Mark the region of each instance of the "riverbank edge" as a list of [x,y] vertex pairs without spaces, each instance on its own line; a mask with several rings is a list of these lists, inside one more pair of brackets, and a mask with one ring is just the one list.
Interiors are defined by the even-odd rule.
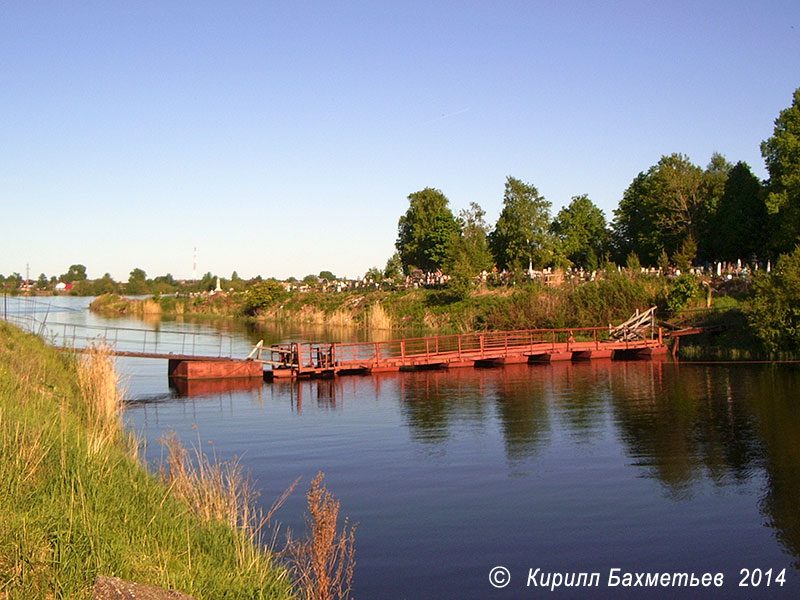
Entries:
[[[115,380],[87,381],[80,360],[47,347],[41,339],[0,322],[0,495],[5,499],[0,508],[0,591],[4,597],[45,598],[57,597],[90,598],[92,587],[99,574],[182,591],[201,600],[215,598],[292,598],[292,586],[287,571],[234,524],[218,519],[200,519],[159,476],[150,472],[137,456],[138,443],[123,429]],[[115,399],[101,406],[89,400],[98,393]]]
[[[130,299],[116,295],[99,296],[89,308],[105,316],[129,315],[144,318],[223,320],[236,319],[256,325],[269,323],[334,327],[349,327],[376,332],[389,330],[417,335],[463,333],[475,331],[603,326],[624,321],[634,312],[665,303],[668,282],[658,278],[617,275],[604,280],[559,288],[531,285],[514,288],[476,289],[464,298],[453,297],[446,289],[375,290],[342,293],[294,292],[280,295],[251,314],[245,314],[246,292],[192,298],[165,296],[143,299]],[[705,297],[694,298],[677,314],[660,311],[661,319],[674,328],[709,328],[711,332],[683,338],[677,349],[678,358],[693,360],[748,360],[797,359],[794,355],[769,356],[756,338],[745,317],[746,295],[736,285],[729,293],[716,294],[709,308]]]
[[663,284],[650,278],[635,278],[615,275],[602,280],[554,288],[535,282],[519,286],[479,287],[464,295],[457,295],[447,288],[363,289],[342,292],[300,291],[283,292],[274,290],[264,293],[254,290],[186,296],[162,295],[144,299],[134,299],[114,294],[99,295],[90,305],[90,310],[106,316],[167,317],[236,318],[255,323],[270,322],[358,327],[369,330],[422,331],[433,333],[461,333],[477,331],[541,328],[590,327],[626,320],[635,310],[645,310],[657,303],[663,290]]

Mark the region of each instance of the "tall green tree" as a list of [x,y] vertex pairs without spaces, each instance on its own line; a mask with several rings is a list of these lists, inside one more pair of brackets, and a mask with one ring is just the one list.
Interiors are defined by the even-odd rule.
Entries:
[[485,221],[485,212],[477,203],[471,202],[469,208],[460,211],[457,221],[460,231],[454,244],[456,250],[463,255],[473,276],[485,270],[491,270],[493,263],[493,259],[488,240],[489,227]]
[[140,268],[134,268],[129,275],[128,282],[125,288],[125,292],[130,295],[141,295],[149,293],[149,287],[147,283],[147,279],[146,272]]
[[685,239],[689,237],[697,239],[700,219],[703,213],[707,194],[703,170],[690,162],[688,158],[680,153],[661,157],[658,163],[645,172],[640,173],[627,189],[618,207],[614,212],[614,238],[618,256],[625,256],[634,251],[646,266],[655,265],[659,255],[664,250],[671,254],[678,250]]
[[698,257],[702,260],[712,261],[718,259],[721,245],[725,242],[716,226],[718,221],[718,213],[728,178],[733,166],[723,155],[715,152],[705,170],[703,175],[702,194],[695,231],[698,244]]
[[87,280],[86,266],[79,264],[75,264],[70,266],[66,273],[62,274],[59,279],[61,281],[67,283]]
[[[215,289],[216,285],[216,277],[210,272],[206,272],[199,281],[198,288],[202,291],[209,291]],[[154,284],[163,284],[173,286],[174,284],[174,280],[172,275],[168,273],[167,275],[154,278]]]
[[767,207],[773,218],[773,230],[772,249],[776,252],[790,252],[798,242],[800,231],[800,87],[794,92],[792,105],[781,112],[775,121],[773,136],[761,143],[761,152],[770,176],[768,183]]
[[622,262],[630,253],[635,253],[648,264],[664,251],[663,233],[656,225],[659,209],[655,201],[654,185],[652,173],[640,172],[624,192],[623,197],[614,213],[612,228],[612,240],[617,262]]
[[91,295],[99,296],[100,295],[110,293],[117,293],[119,290],[119,286],[113,279],[109,273],[105,273],[102,278],[94,280],[91,285]]
[[364,276],[364,281],[370,281],[370,280],[374,283],[381,283],[383,279],[383,272],[377,267],[370,267],[366,272]]
[[488,238],[498,268],[519,271],[526,269],[530,263],[536,268],[544,267],[553,260],[553,238],[549,232],[551,203],[542,196],[534,186],[509,176],[506,181],[502,211],[493,231]]
[[733,261],[740,259],[749,259],[754,255],[761,258],[767,257],[768,227],[768,215],[763,186],[745,162],[738,162],[730,171],[717,211],[715,233],[717,240],[717,249],[716,258],[720,260]]
[[395,252],[387,261],[386,265],[383,272],[383,278],[398,282],[402,279],[403,275],[402,261],[398,252]]
[[485,213],[477,203],[471,202],[469,209],[461,210],[457,221],[460,231],[453,234],[450,245],[446,269],[451,278],[449,288],[459,296],[464,297],[472,286],[475,277],[483,271],[489,271],[493,265],[493,259],[489,247],[487,234],[489,229],[484,219]]
[[408,195],[409,207],[405,214],[399,218],[396,246],[404,269],[407,274],[412,266],[426,271],[433,271],[441,268],[446,261],[453,234],[458,232],[458,224],[449,207],[449,201],[441,191],[433,188],[426,188]]
[[245,299],[243,305],[243,312],[248,315],[255,315],[260,311],[265,310],[271,307],[287,296],[282,284],[273,278],[271,278],[257,283],[249,287],[245,295]]
[[593,269],[597,267],[599,260],[608,249],[610,241],[610,234],[603,211],[593,204],[586,194],[578,196],[574,196],[569,205],[561,209],[552,223],[551,230],[557,241],[557,251],[577,267]]
[[231,274],[229,282],[227,283],[227,287],[237,292],[243,291],[246,286],[246,282],[239,276],[237,271],[235,269]]

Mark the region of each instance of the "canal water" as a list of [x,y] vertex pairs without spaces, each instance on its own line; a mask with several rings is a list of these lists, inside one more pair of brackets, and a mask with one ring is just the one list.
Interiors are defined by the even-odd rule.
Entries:
[[[125,414],[126,424],[145,441],[147,460],[156,465],[163,452],[158,440],[174,430],[183,442],[225,459],[237,457],[251,476],[265,509],[299,476],[303,482],[276,515],[279,539],[289,528],[297,535],[304,530],[305,488],[318,471],[324,472],[327,488],[341,501],[341,512],[356,523],[355,599],[511,598],[798,598],[800,587],[800,369],[792,365],[744,364],[678,364],[667,360],[587,362],[341,377],[336,379],[265,383],[243,390],[171,390],[164,361],[118,359],[130,403]],[[299,330],[253,331],[230,329],[242,349],[264,336],[276,340],[345,337],[353,333]],[[108,322],[84,310],[84,299],[53,298],[64,310],[47,317],[101,324]],[[130,320],[124,326],[213,330],[209,324],[175,323],[148,324]],[[704,573],[723,583],[702,586]],[[683,572],[700,585],[680,585]],[[556,581],[586,584],[552,589]]]

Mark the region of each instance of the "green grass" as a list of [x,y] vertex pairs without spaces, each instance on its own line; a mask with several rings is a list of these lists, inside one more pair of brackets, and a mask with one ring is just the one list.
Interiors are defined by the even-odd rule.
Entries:
[[45,346],[41,340],[0,322],[0,558],[0,599],[89,598],[98,573],[180,590],[202,599],[237,598],[291,598],[291,583],[285,570],[277,565],[269,554],[250,546],[249,534],[220,518],[202,519],[158,477],[148,472],[136,457],[136,444],[122,431],[117,412],[91,406],[85,380],[79,383],[80,362]]

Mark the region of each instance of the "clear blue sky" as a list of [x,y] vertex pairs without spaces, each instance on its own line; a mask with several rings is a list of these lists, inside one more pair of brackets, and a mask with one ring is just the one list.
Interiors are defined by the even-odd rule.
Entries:
[[587,194],[610,218],[630,181],[666,154],[679,151],[704,168],[714,152],[749,163],[759,177],[767,177],[759,148],[800,83],[800,4],[797,0],[673,2],[611,1],[437,2],[187,2],[49,2],[6,0],[0,4],[0,273],[60,275],[74,262],[86,265],[90,278],[110,274],[123,282],[135,266],[155,275],[192,276],[192,249],[197,246],[199,273],[301,277],[324,269],[352,278],[384,263],[394,250],[398,218],[407,210],[407,194],[429,186],[443,190],[455,211],[479,202],[493,225],[500,211],[505,179],[509,174],[536,186],[557,211],[575,195]]

